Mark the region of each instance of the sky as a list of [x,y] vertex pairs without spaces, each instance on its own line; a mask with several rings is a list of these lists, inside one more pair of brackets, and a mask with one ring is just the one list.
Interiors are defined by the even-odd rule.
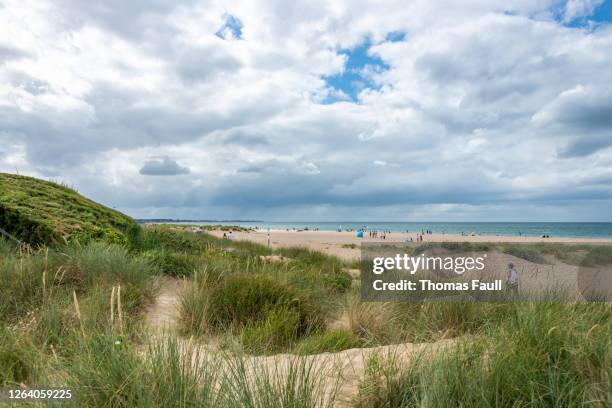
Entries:
[[0,0],[0,170],[61,182],[98,201],[138,218],[249,219],[276,221],[612,221],[612,0],[531,0],[397,1],[323,0],[296,1],[96,0]]

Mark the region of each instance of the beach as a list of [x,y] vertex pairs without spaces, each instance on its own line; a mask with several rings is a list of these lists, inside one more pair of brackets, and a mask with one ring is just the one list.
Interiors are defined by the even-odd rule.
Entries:
[[[363,238],[358,238],[355,231],[350,232],[346,231],[339,232],[333,231],[317,231],[269,230],[271,248],[301,246],[326,253],[347,260],[360,259],[360,243],[365,242],[404,242],[412,240],[416,243],[417,233],[401,233],[397,232],[387,233],[384,240],[380,238],[380,232],[378,238],[371,238],[366,230]],[[536,243],[540,242],[555,243],[577,243],[600,244],[612,244],[612,238],[591,238],[553,237],[547,238],[528,236],[500,236],[478,235],[442,234],[424,234],[422,242],[484,242],[507,243]],[[268,232],[259,230],[232,232],[236,240],[247,240],[265,245],[268,243]],[[224,231],[214,230],[209,233],[217,237],[223,237]]]

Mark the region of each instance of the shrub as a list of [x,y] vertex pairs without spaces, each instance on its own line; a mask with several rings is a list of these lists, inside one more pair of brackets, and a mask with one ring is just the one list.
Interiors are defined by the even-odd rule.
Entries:
[[103,229],[103,235],[102,237],[104,241],[111,244],[122,245],[126,245],[128,242],[127,237],[123,234],[121,233],[116,230],[108,228]]

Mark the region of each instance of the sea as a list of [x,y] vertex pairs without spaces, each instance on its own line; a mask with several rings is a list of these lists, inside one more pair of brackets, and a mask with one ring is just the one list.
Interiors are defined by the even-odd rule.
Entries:
[[323,231],[356,230],[363,228],[370,230],[398,232],[412,232],[431,231],[435,234],[474,234],[488,236],[536,236],[549,235],[553,237],[599,238],[612,238],[612,222],[595,223],[591,222],[372,222],[368,221],[352,222],[341,221],[329,222],[304,222],[226,221],[196,222],[192,221],[176,222],[172,223],[181,223],[193,225],[215,225],[219,224],[239,226],[249,228],[280,230],[319,230]]

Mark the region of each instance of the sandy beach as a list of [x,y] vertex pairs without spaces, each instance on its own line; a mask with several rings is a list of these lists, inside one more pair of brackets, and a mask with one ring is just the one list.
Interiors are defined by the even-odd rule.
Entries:
[[[364,238],[356,238],[356,232],[316,231],[302,231],[270,230],[270,243],[273,248],[295,246],[303,246],[348,260],[358,259],[360,255],[359,245],[363,242],[405,242],[411,238],[416,242],[416,233],[403,233],[395,232],[386,234],[386,239],[370,238],[367,231]],[[612,238],[589,238],[555,237],[548,238],[519,236],[483,236],[479,235],[469,236],[464,236],[457,234],[425,234],[422,242],[496,242],[525,243],[548,242],[573,243],[612,244]],[[268,239],[267,231],[233,232],[235,238],[239,240],[248,240],[262,244],[267,245]],[[210,232],[215,236],[222,237],[224,231],[216,230]]]

